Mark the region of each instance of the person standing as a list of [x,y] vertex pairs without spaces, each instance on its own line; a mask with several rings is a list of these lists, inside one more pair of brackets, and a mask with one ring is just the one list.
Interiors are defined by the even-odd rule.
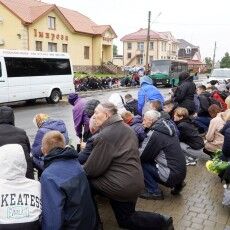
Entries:
[[196,93],[196,86],[194,82],[193,81],[193,77],[188,74],[190,73],[186,72],[184,72],[179,75],[179,84],[174,94],[173,100],[178,103],[178,107],[182,107],[187,109],[190,115],[194,114],[196,111],[195,103],[194,100],[194,96]]
[[7,106],[1,106],[0,109],[0,146],[2,146],[6,144],[18,144],[22,146],[24,151],[27,164],[27,166],[26,177],[30,179],[34,179],[33,168],[32,158],[30,157],[30,153],[31,149],[29,139],[25,131],[17,127],[15,127],[15,121],[13,109]]
[[42,198],[42,229],[45,230],[72,229],[95,229],[96,225],[96,218],[95,211],[88,182],[85,173],[77,159],[77,154],[74,149],[67,147],[65,149],[65,142],[64,137],[59,131],[51,131],[46,133],[42,141],[42,151],[44,155],[44,163],[45,169],[42,174],[41,178]]

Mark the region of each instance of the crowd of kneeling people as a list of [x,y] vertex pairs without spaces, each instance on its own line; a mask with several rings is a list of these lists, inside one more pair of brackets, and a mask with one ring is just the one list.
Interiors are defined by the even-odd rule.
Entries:
[[[103,229],[103,225],[98,211],[96,195],[108,198],[119,227],[127,229],[173,229],[173,222],[172,217],[152,212],[136,211],[135,208],[138,197],[150,200],[164,200],[164,195],[160,188],[159,184],[171,188],[171,194],[175,196],[180,194],[186,184],[186,166],[194,165],[202,154],[212,155],[217,149],[222,149],[224,160],[228,161],[230,154],[230,103],[230,97],[224,98],[214,85],[207,88],[203,85],[196,87],[188,73],[181,73],[178,86],[169,100],[165,101],[161,93],[152,83],[150,77],[141,75],[137,101],[129,94],[125,95],[124,99],[117,93],[113,93],[106,103],[93,99],[86,101],[75,93],[68,95],[68,101],[73,107],[73,118],[76,134],[80,141],[76,148],[71,144],[64,121],[52,118],[42,113],[35,115],[33,122],[38,129],[32,147],[25,131],[15,126],[13,109],[6,106],[0,106],[0,229],[43,229],[47,230],[70,229]],[[38,180],[34,180],[34,167],[38,173]]]

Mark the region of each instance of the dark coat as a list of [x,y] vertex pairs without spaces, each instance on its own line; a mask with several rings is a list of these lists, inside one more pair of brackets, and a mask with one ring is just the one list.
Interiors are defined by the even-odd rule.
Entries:
[[25,131],[21,129],[14,126],[14,116],[13,109],[9,107],[5,106],[1,106],[3,107],[0,107],[0,146],[2,146],[6,144],[18,144],[22,146],[25,154],[25,156],[27,163],[27,168],[26,177],[30,179],[34,179],[33,168],[32,160],[30,156],[30,144],[29,139]]
[[93,150],[85,164],[84,168],[88,177],[95,188],[100,191],[106,196],[112,199],[120,201],[135,201],[144,187],[144,183],[143,174],[140,161],[138,147],[138,141],[135,134],[128,125],[126,125],[118,115],[112,115],[103,125],[98,135],[93,142],[94,146]]
[[177,102],[179,107],[183,107],[187,109],[189,112],[189,114],[193,114],[196,110],[194,99],[194,95],[196,94],[196,86],[194,82],[192,81],[192,77],[187,78],[189,79],[182,80],[181,84],[178,86],[175,92],[174,97],[174,101]]
[[208,108],[209,108],[211,104],[209,103],[211,102],[210,99],[211,94],[208,92],[203,92],[205,93],[201,93],[198,97],[200,104],[200,106],[198,107],[200,107],[197,115],[200,117],[210,117],[208,110]]
[[190,119],[184,119],[176,122],[178,129],[180,133],[179,140],[180,138],[180,142],[182,142],[188,145],[193,149],[198,150],[203,148],[204,147],[204,143],[203,139],[199,135],[198,129],[196,127]]
[[224,157],[226,157],[228,160],[230,157],[230,121],[227,121],[224,127],[221,132],[224,136],[224,141],[223,145],[222,150]]
[[143,141],[147,136],[147,135],[144,128],[142,124],[142,117],[138,115],[136,116],[134,116],[130,124],[130,127],[133,129],[137,136],[139,143],[139,147]]
[[126,102],[124,106],[125,107],[127,111],[129,111],[135,115],[139,114],[138,113],[138,101],[136,99],[132,99],[134,100],[128,101]]
[[169,185],[170,187],[174,187],[176,185],[181,183],[185,179],[186,175],[186,166],[185,157],[181,149],[178,137],[177,137],[175,129],[173,125],[167,120],[163,119],[159,119],[153,126],[149,132],[147,137],[143,144],[141,152],[141,161],[144,163],[157,163],[158,167],[159,174],[162,181]]
[[45,169],[42,174],[41,178],[42,196],[42,220],[43,230],[58,229],[94,229],[96,219],[94,205],[91,196],[90,188],[84,171],[76,158],[77,158],[77,154],[75,150],[70,148],[60,149],[62,148],[55,148],[44,158],[45,165]]
[[87,160],[92,151],[94,146],[93,145],[94,140],[98,134],[95,134],[87,140],[85,148],[78,153],[78,159],[81,165],[85,163]]

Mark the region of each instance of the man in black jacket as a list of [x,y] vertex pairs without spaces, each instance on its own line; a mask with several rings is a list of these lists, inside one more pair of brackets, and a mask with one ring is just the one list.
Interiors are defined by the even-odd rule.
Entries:
[[194,114],[196,109],[195,107],[194,96],[196,93],[196,86],[194,82],[193,81],[193,77],[188,74],[190,73],[186,72],[182,72],[179,76],[179,84],[177,88],[176,89],[174,96],[174,102],[178,102],[178,106],[186,108],[189,112],[190,115]]
[[125,107],[127,111],[129,111],[135,115],[139,114],[138,113],[138,102],[137,100],[133,98],[131,94],[126,94],[125,97],[125,103],[124,107]]
[[30,156],[30,143],[27,135],[25,131],[19,128],[15,127],[14,123],[14,116],[13,109],[7,106],[1,106],[0,109],[0,146],[2,146],[6,144],[18,144],[22,146],[25,154],[25,156],[27,163],[27,168],[26,177],[30,179],[34,179],[33,168],[32,160]]
[[180,147],[179,141],[177,136],[175,128],[170,121],[160,118],[160,113],[156,111],[152,110],[145,113],[143,121],[143,125],[151,131],[148,132],[148,136],[144,141],[140,150],[141,156],[140,156],[144,173],[145,185],[146,191],[139,197],[146,199],[164,199],[163,194],[159,187],[158,183],[174,189],[170,192],[174,195],[179,194],[182,189],[184,185],[184,180],[186,176],[186,169],[185,158],[183,153]]
[[198,128],[200,133],[203,133],[207,131],[210,123],[211,118],[209,114],[208,109],[210,107],[211,103],[211,98],[210,100],[211,95],[210,93],[206,91],[206,86],[202,85],[197,87],[197,92],[199,103],[199,110],[197,114],[197,116],[194,121]]

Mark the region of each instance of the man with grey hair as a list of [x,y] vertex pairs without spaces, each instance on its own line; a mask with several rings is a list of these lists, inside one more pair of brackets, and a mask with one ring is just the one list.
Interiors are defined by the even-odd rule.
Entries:
[[149,199],[160,200],[164,199],[163,194],[159,187],[158,183],[162,184],[168,187],[172,188],[171,194],[175,195],[179,194],[182,189],[184,185],[184,180],[186,176],[186,164],[184,155],[180,147],[180,144],[176,132],[175,128],[171,122],[160,117],[160,113],[156,111],[152,110],[146,112],[143,119],[143,124],[145,128],[149,130],[147,137],[142,144],[142,148],[140,150],[140,156],[143,170],[144,174],[145,186],[145,192],[142,193],[140,197],[144,199]]
[[[160,229],[168,229],[168,226],[172,226],[172,218],[155,213],[137,212],[135,210],[136,202],[138,197],[144,188],[144,179],[139,154],[137,137],[131,128],[124,124],[121,118],[117,113],[117,108],[111,103],[106,102],[98,105],[95,110],[93,117],[92,117],[96,126],[100,127],[100,131],[93,143],[94,147],[84,166],[85,170],[90,182],[93,194],[99,194],[108,197],[118,223],[121,228],[132,229]],[[100,221],[99,213],[98,215],[98,221]]]

